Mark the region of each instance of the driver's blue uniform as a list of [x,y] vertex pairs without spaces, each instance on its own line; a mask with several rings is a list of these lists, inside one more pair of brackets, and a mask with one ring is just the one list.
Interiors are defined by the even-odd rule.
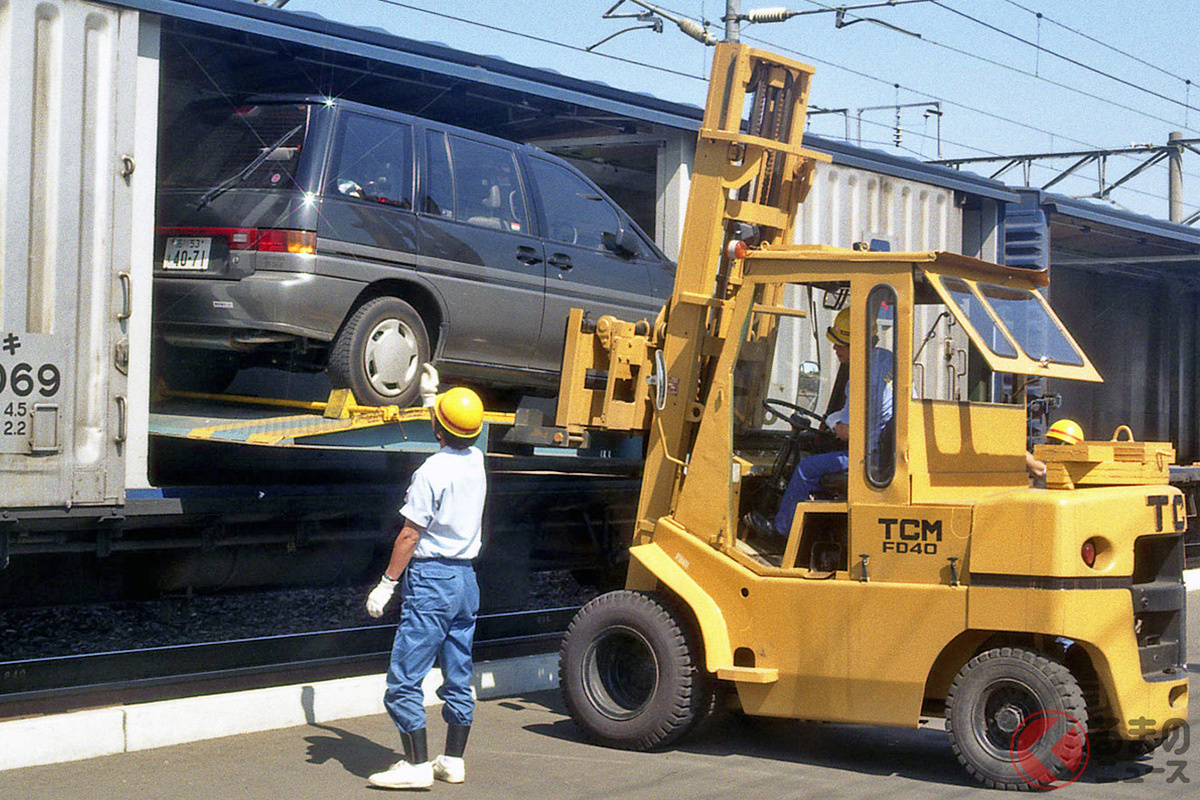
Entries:
[[[848,471],[849,464],[848,450],[840,450],[809,456],[799,461],[781,499],[774,521],[775,530],[786,536],[790,531],[797,504],[807,500],[825,475]],[[893,408],[892,371],[893,358],[891,352],[880,348],[873,348],[870,374],[872,379],[871,391],[875,394],[874,407],[880,409],[879,419],[871,426],[871,450],[878,446],[880,434],[892,417]],[[849,393],[847,392],[845,405],[839,410],[830,414],[826,419],[826,424],[832,429],[836,423],[849,424]]]

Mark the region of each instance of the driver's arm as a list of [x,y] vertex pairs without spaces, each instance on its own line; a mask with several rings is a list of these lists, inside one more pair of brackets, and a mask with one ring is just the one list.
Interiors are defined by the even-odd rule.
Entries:
[[848,441],[849,430],[848,423],[849,419],[848,404],[848,400],[846,406],[831,414],[826,419],[826,423],[834,432],[837,437],[844,441]]

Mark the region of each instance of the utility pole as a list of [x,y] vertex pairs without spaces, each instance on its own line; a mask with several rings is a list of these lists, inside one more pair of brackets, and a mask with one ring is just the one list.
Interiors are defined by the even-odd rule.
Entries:
[[1182,132],[1175,131],[1169,133],[1168,138],[1169,151],[1168,190],[1169,212],[1169,220],[1174,223],[1183,223],[1182,177],[1182,164],[1183,146],[1179,143],[1183,138]]
[[740,0],[726,0],[726,11],[723,20],[725,24],[725,41],[737,43],[740,39]]

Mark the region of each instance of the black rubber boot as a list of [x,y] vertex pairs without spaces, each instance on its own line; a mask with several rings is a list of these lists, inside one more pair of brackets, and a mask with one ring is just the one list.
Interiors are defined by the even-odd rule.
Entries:
[[422,728],[406,733],[400,733],[405,759],[409,764],[421,764],[429,761],[426,729]]
[[450,723],[447,729],[445,751],[445,755],[458,758],[462,758],[464,753],[471,727],[470,725],[463,725]]

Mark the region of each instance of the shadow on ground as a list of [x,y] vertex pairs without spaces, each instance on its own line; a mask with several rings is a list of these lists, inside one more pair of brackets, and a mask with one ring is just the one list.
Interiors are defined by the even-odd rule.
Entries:
[[[895,776],[932,784],[975,787],[979,785],[958,762],[945,731],[934,727],[903,729],[751,717],[735,712],[722,712],[699,731],[668,749],[707,756],[725,757],[738,755],[836,770],[867,776]],[[1078,782],[1082,784],[1106,784],[1118,782],[1142,782],[1143,777],[1163,771],[1152,762],[1153,755],[1123,762],[1101,757],[1092,760]],[[525,706],[535,705],[562,717],[552,723],[539,723],[526,726],[526,730],[558,740],[586,743],[582,733],[568,714],[559,692],[536,693],[520,699]]]

